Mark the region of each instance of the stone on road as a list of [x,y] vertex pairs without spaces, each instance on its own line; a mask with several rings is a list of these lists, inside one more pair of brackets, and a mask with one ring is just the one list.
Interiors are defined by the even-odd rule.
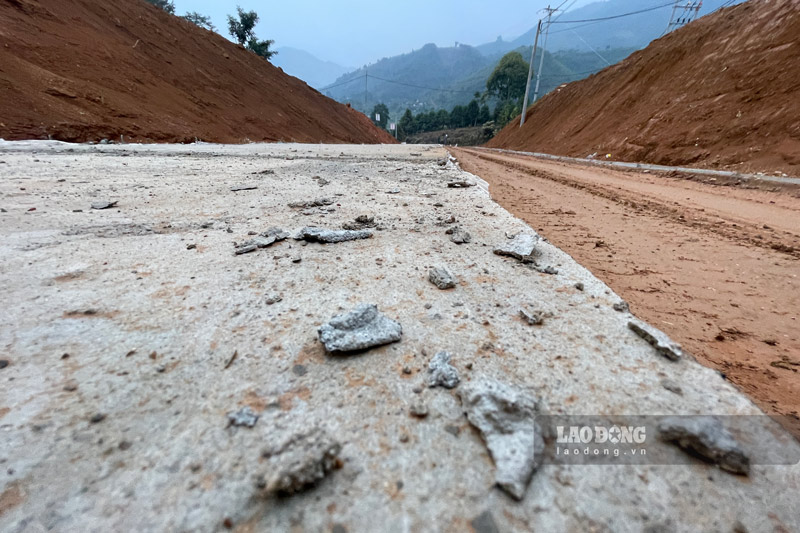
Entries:
[[381,314],[376,305],[368,304],[361,304],[349,313],[336,316],[318,330],[319,338],[328,352],[350,352],[366,350],[370,348],[400,341],[402,334],[402,328],[399,323]]

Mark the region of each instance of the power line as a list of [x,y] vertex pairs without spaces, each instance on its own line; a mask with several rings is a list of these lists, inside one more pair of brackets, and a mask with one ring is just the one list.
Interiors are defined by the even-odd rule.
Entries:
[[598,22],[617,19],[653,11],[667,7],[671,7],[675,5],[674,1],[650,8],[613,16],[590,19],[565,21],[556,20],[551,22],[551,24],[568,24],[579,23]]
[[426,90],[455,93],[474,94],[475,91],[438,88],[412,84],[387,79],[366,73],[365,73],[357,77],[334,85],[325,87],[320,89],[321,92],[351,83],[355,81],[359,81],[366,78],[370,78],[393,84]]

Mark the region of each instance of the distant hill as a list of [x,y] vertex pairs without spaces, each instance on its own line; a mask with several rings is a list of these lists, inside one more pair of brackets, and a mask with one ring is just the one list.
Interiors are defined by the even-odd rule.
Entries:
[[[427,44],[422,49],[403,55],[384,59],[366,68],[359,69],[339,78],[332,87],[321,92],[343,103],[349,103],[356,109],[370,111],[376,103],[385,103],[389,108],[392,119],[398,118],[406,108],[416,113],[438,109],[451,109],[456,105],[466,104],[473,98],[475,93],[485,91],[488,79],[503,54],[486,56],[473,47],[465,45],[456,47],[440,48],[433,44]],[[580,79],[607,66],[606,62],[591,51],[573,51],[557,52],[546,56],[541,89],[543,94],[564,83]],[[603,52],[611,64],[622,60],[636,49],[617,48]],[[532,46],[518,48],[527,62],[530,58]],[[368,75],[368,94],[366,106],[364,102],[365,86],[365,75]]]
[[[581,50],[590,50],[589,46],[596,49],[601,53],[605,48],[643,48],[663,34],[667,27],[672,13],[672,7],[666,7],[623,18],[593,23],[562,24],[567,21],[593,19],[640,11],[668,4],[669,0],[608,0],[600,2],[594,2],[585,6],[557,16],[557,23],[552,25],[547,47],[552,51],[576,49]],[[530,46],[535,38],[536,28],[534,27],[522,35],[510,41],[506,41],[499,37],[496,41],[476,46],[481,53],[487,56],[492,56],[514,50],[522,46]],[[720,8],[727,0],[704,0],[699,16],[704,16]],[[745,0],[737,0],[732,3],[740,3]]]
[[289,47],[282,47],[277,49],[278,53],[271,61],[274,65],[281,68],[288,74],[304,81],[311,86],[318,89],[332,83],[342,75],[353,69],[339,65],[333,62],[321,60],[310,53],[300,49]]

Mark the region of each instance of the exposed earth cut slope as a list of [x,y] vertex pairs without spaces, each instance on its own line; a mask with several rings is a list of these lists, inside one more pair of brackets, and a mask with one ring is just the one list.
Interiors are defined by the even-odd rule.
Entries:
[[525,127],[520,130],[518,121],[511,124],[489,143],[490,147],[585,157],[596,152],[603,156],[610,153],[613,159],[673,165],[693,165],[747,171],[778,171],[800,175],[800,73],[796,68],[800,55],[800,0],[758,0],[722,10],[657,40],[644,50],[588,79],[573,83],[553,92],[528,111]]
[[365,116],[328,98],[260,58],[216,34],[168,14],[140,0],[105,2],[98,0],[8,0],[0,4],[0,137],[9,140],[44,138],[79,142],[104,139],[132,141],[179,142],[199,140],[218,142],[277,141],[371,143],[394,142],[389,135],[374,127]]

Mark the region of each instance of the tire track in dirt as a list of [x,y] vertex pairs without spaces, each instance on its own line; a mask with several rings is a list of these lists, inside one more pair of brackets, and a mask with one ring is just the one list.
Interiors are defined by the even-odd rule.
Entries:
[[[797,241],[800,225],[791,231],[800,216],[800,200],[789,195],[714,186],[654,175],[548,162],[528,157],[489,154],[480,150],[453,149],[462,167],[490,182],[491,197],[572,256],[629,301],[635,313],[680,341],[700,362],[721,372],[769,414],[788,416],[783,422],[800,439],[800,338],[797,318],[800,313],[800,285]],[[759,229],[753,220],[753,214],[776,221],[775,228]]]

